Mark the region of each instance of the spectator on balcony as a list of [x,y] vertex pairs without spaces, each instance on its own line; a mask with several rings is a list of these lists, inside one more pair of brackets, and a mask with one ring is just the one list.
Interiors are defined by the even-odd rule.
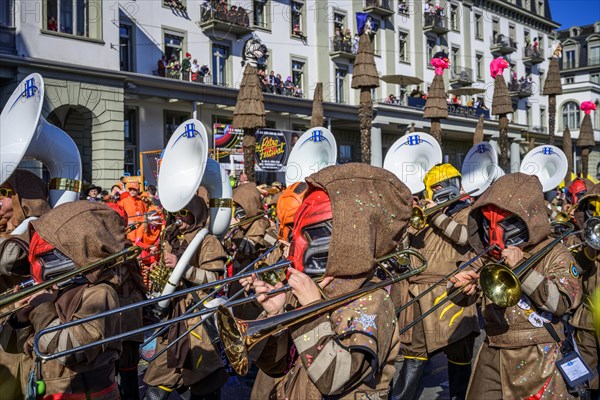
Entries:
[[352,40],[352,35],[350,29],[346,28],[344,31],[343,36],[343,41],[345,45],[350,45],[350,44]]
[[305,39],[306,37],[303,33],[299,26],[299,24],[295,24],[293,30],[293,35],[300,37],[301,39]]
[[158,75],[162,77],[166,77],[166,71],[168,64],[166,55],[162,55],[161,59],[159,60],[158,60],[157,64],[158,70],[157,68],[158,74]]
[[211,74],[209,68],[205,63],[200,69],[198,74],[201,81],[204,82],[205,82],[205,77],[210,76],[211,76]]
[[188,52],[186,52],[185,57],[182,61],[181,66],[181,67],[183,74],[183,80],[190,81],[191,60],[191,54]]
[[267,78],[267,85],[269,92],[274,93],[275,93],[276,81],[276,77],[274,71],[271,71]]
[[276,77],[276,83],[275,90],[276,94],[281,95],[283,94],[284,87],[283,86],[283,82],[282,78],[280,74],[277,74]]
[[169,73],[169,77],[176,79],[180,77],[179,76],[181,69],[181,65],[175,54],[172,54],[169,62],[167,66],[167,69]]
[[537,36],[535,39],[534,37],[533,48],[534,53],[536,53],[538,51],[539,47],[539,44]]
[[473,107],[475,102],[475,99],[474,98],[470,98],[467,102],[466,106],[469,107]]
[[511,72],[511,81],[514,83],[518,82],[517,81],[517,75],[516,68],[513,68]]
[[294,84],[293,84],[291,76],[288,76],[285,82],[284,83],[284,94],[288,96],[292,96],[294,92]]
[[191,78],[191,79],[193,82],[197,82],[198,80],[198,76],[200,68],[197,59],[194,59],[192,65],[190,66]]
[[435,14],[440,17],[444,17],[444,7],[442,7],[438,5],[436,5],[435,10]]
[[461,105],[461,101],[459,97],[455,95],[453,95],[452,98],[451,103],[454,105]]
[[297,85],[295,86],[294,87],[294,93],[293,95],[294,97],[303,98],[303,92],[302,88],[298,85]]
[[431,0],[428,0],[424,5],[424,12],[425,14],[430,13],[434,13],[434,7]]
[[403,14],[407,14],[407,6],[405,1],[400,1],[399,4],[399,13]]
[[389,104],[397,104],[397,99],[395,95],[394,94],[390,94],[384,101],[384,103]]
[[57,21],[55,17],[50,17],[48,21],[47,28],[50,31],[58,31],[58,26]]

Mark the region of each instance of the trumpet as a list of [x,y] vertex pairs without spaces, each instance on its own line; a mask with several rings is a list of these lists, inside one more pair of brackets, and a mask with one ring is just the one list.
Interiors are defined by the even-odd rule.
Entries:
[[592,217],[585,221],[583,230],[574,232],[571,234],[583,233],[584,241],[580,243],[570,246],[568,250],[573,250],[584,245],[588,245],[596,250],[600,250],[600,217]]
[[[338,297],[321,301],[269,318],[253,321],[246,321],[235,318],[226,306],[219,306],[216,315],[217,324],[219,329],[219,335],[223,345],[227,359],[235,372],[242,376],[246,375],[248,371],[248,355],[250,350],[259,342],[282,330],[320,314],[332,310],[386,286],[393,284],[425,271],[427,267],[427,260],[419,253],[411,249],[406,249],[395,252],[376,260],[377,265],[388,278],[373,285],[363,287],[357,290]],[[417,257],[423,263],[416,268],[408,267],[408,272],[396,273],[397,265],[403,265],[407,257],[412,255]]]
[[[138,246],[133,246],[120,252],[80,268],[68,271],[53,278],[35,285],[27,287],[22,290],[4,296],[0,298],[0,309],[17,302],[34,294],[40,291],[50,288],[55,285],[63,285],[71,279],[77,276],[82,275],[95,269],[102,267],[106,269],[113,268],[138,257],[142,249]],[[108,265],[105,264],[112,263]]]
[[460,194],[453,198],[451,198],[446,201],[436,205],[430,208],[425,208],[418,206],[414,206],[411,213],[410,220],[410,225],[415,229],[420,230],[424,229],[427,225],[427,221],[429,217],[438,211],[467,197],[476,192],[477,192],[477,188],[464,194]]

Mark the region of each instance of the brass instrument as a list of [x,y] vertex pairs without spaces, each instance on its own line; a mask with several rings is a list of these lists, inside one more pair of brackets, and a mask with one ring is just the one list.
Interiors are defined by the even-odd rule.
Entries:
[[[216,318],[219,329],[219,334],[227,357],[232,367],[239,375],[244,376],[248,371],[248,353],[257,343],[282,330],[322,313],[332,310],[386,286],[393,284],[422,272],[427,268],[427,260],[419,253],[411,249],[398,251],[376,260],[378,266],[389,278],[372,285],[363,287],[358,290],[333,299],[324,300],[269,318],[253,321],[237,320],[226,307],[220,305],[216,313]],[[389,270],[395,270],[405,262],[406,256],[415,255],[422,263],[418,268],[408,268],[407,272],[398,273]]]
[[444,202],[436,205],[430,208],[425,208],[418,206],[414,206],[411,213],[410,220],[410,225],[415,229],[420,230],[424,229],[427,225],[427,221],[429,217],[438,211],[467,197],[476,192],[478,190],[473,190],[464,194],[459,194],[459,195]]
[[172,269],[167,266],[164,261],[165,257],[165,250],[166,244],[164,238],[167,230],[173,226],[179,226],[183,223],[178,218],[176,221],[162,228],[159,237],[160,259],[158,265],[155,265],[149,273],[148,277],[150,282],[149,293],[155,297],[162,292],[170,276]]
[[[0,297],[0,309],[17,302],[34,294],[43,290],[48,289],[55,285],[63,284],[70,279],[79,275],[83,275],[95,269],[102,267],[106,269],[118,266],[139,256],[142,249],[138,246],[133,246],[120,252],[90,264],[86,266],[69,271],[33,286],[27,287],[22,290]],[[108,265],[105,264],[112,263]]]
[[[569,222],[554,222],[552,226],[559,226],[565,229],[551,242],[519,265],[513,270],[499,263],[491,263],[484,266],[480,273],[479,283],[485,296],[496,305],[504,308],[513,306],[517,304],[522,295],[522,290],[520,280],[524,274],[547,254],[565,238],[571,234],[574,229],[574,225]],[[600,226],[596,224],[593,227],[594,232],[600,230]]]
[[596,250],[600,250],[600,217],[592,217],[585,221],[583,230],[571,233],[574,234],[583,233],[583,237],[584,241],[569,247],[571,251],[586,244]]

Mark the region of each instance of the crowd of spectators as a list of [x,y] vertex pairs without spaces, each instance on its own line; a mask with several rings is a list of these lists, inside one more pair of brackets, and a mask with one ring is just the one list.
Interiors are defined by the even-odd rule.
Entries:
[[463,104],[460,97],[456,95],[450,95],[447,100],[448,105],[454,105],[465,106],[470,108],[474,108],[482,110],[488,110],[488,108],[485,104],[483,97],[473,97],[469,98],[467,102]]
[[335,32],[333,39],[333,51],[341,51],[354,54],[357,54],[358,48],[359,36],[360,35],[356,34],[352,36],[351,32],[348,28],[344,29],[343,27],[336,27]]
[[281,74],[276,74],[273,70],[267,75],[266,71],[259,68],[258,73],[261,88],[264,93],[269,93],[288,96],[303,98],[304,96],[301,86],[293,82],[292,77],[288,76],[285,82],[282,78]]
[[211,75],[210,69],[206,64],[200,65],[197,59],[192,59],[191,53],[187,52],[181,63],[176,54],[172,54],[169,60],[166,55],[163,55],[157,63],[157,76],[166,77],[173,79],[179,79],[187,81],[198,82],[204,83]]
[[181,0],[163,0],[164,5],[169,7],[175,10],[178,10],[184,13],[188,12],[187,11],[187,7],[183,4]]
[[202,21],[212,20],[213,19],[244,27],[248,27],[250,23],[248,12],[242,6],[230,5],[228,4],[227,0],[205,0],[201,7],[201,11]]

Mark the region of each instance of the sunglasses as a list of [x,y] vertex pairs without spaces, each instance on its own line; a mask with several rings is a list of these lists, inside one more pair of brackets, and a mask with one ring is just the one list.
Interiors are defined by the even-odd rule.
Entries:
[[4,188],[0,188],[0,198],[3,198],[8,197],[12,195],[13,191],[12,189]]
[[183,209],[178,211],[172,214],[175,216],[185,217],[190,214],[191,214],[189,210],[185,209]]

